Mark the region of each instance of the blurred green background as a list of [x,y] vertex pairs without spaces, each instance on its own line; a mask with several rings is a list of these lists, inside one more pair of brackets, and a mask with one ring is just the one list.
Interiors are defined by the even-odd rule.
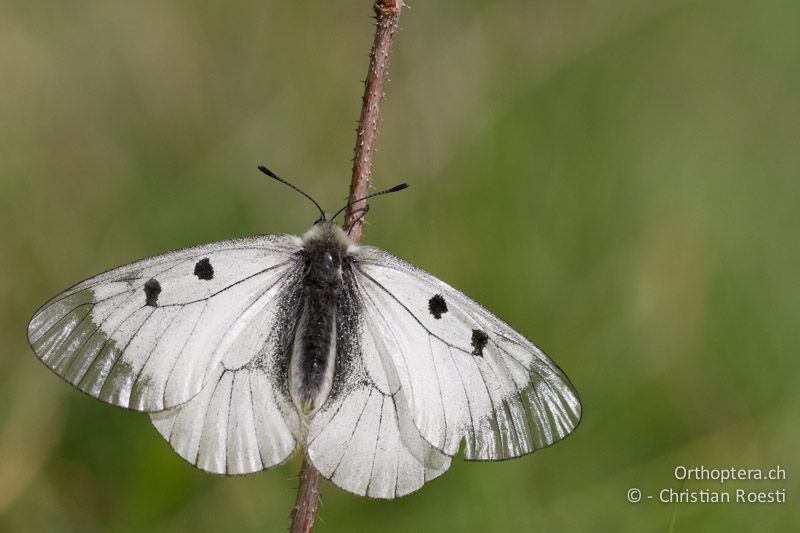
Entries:
[[[556,0],[463,1],[414,3],[403,15],[384,112],[374,175],[378,188],[408,180],[411,190],[374,202],[363,242],[390,250],[460,288],[499,314],[551,353],[581,392],[586,416],[575,434],[551,449],[511,462],[484,464],[456,460],[448,473],[409,497],[387,503],[360,499],[325,484],[318,530],[609,531],[697,531],[786,531],[799,522],[800,445],[799,204],[800,126],[800,1]],[[305,200],[259,175],[256,164],[267,164],[334,210],[346,195],[367,52],[373,33],[370,2],[247,1],[200,3],[181,0],[0,1],[0,336],[0,531],[268,531],[285,529],[295,492],[299,460],[267,473],[239,478],[214,477],[195,470],[175,455],[144,416],[106,406],[70,388],[40,364],[25,342],[26,321],[41,303],[75,282],[113,266],[189,245],[256,233],[302,233],[317,215]],[[687,490],[787,489],[789,504],[628,504],[627,489],[681,488],[672,468],[702,464],[711,467],[785,467],[788,481],[734,483],[686,482]]]

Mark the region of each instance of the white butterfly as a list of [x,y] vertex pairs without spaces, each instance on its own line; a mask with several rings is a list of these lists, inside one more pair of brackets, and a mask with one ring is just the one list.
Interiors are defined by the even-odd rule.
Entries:
[[218,474],[244,474],[272,468],[303,450],[323,476],[346,491],[375,498],[392,498],[408,494],[447,470],[462,441],[467,460],[499,460],[520,456],[553,444],[575,430],[582,414],[578,396],[565,374],[539,348],[479,304],[433,276],[377,248],[354,245],[342,229],[323,216],[302,238],[286,235],[265,235],[220,242],[168,253],[105,272],[66,290],[39,309],[29,324],[28,337],[33,350],[50,369],[81,390],[105,402],[149,414],[153,424],[181,457],[201,469]]

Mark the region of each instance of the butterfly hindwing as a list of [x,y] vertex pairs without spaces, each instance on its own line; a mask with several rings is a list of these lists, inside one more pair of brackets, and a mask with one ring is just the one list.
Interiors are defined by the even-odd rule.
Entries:
[[221,242],[178,251],[136,262],[95,276],[58,295],[36,312],[29,325],[28,336],[34,351],[49,368],[86,393],[112,404],[140,411],[153,412],[180,405],[197,395],[207,380],[214,374],[227,346],[243,323],[241,317],[297,266],[294,255],[300,248],[299,238],[286,235],[269,235]]
[[338,309],[336,371],[333,388],[327,401],[311,420],[308,438],[308,455],[321,474],[340,488],[359,495],[384,499],[402,496],[419,489],[426,482],[442,474],[449,468],[450,459],[423,439],[412,420],[404,392],[400,390],[393,368],[375,359],[374,343],[377,339],[363,330],[369,324],[355,289],[355,281],[350,273],[345,272],[345,290]]
[[294,268],[265,290],[253,303],[243,310],[218,349],[223,356],[200,393],[184,404],[150,415],[152,423],[179,455],[198,468],[218,474],[244,474],[267,469],[282,463],[294,453],[301,438],[301,421],[287,388],[288,348],[292,341],[301,291],[299,281],[302,268]]
[[407,400],[412,419],[425,441],[450,456],[457,454],[462,439],[467,460],[497,460],[519,456],[550,445],[572,432],[580,421],[581,406],[576,392],[563,372],[536,346],[490,312],[452,287],[421,270],[379,249],[363,246],[354,255],[354,270],[363,307],[365,334],[373,337],[362,357],[376,361],[372,366],[389,367]]
[[362,384],[325,405],[311,422],[308,452],[313,463],[322,475],[341,488],[358,495],[384,499],[399,497],[417,490],[426,482],[442,474],[449,468],[451,459],[422,439],[411,418],[403,395],[385,395],[373,386]]

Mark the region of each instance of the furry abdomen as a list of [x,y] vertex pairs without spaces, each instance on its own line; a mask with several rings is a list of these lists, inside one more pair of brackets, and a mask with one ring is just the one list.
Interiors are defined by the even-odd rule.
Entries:
[[336,362],[336,347],[337,302],[342,292],[342,263],[346,250],[334,232],[323,230],[304,242],[303,255],[304,265],[302,302],[293,344],[290,367],[290,386],[293,400],[303,414],[310,414],[318,410],[330,394]]
[[324,402],[330,390],[335,366],[336,340],[335,300],[329,302],[327,298],[307,298],[304,301],[296,333],[291,363],[291,391],[294,402],[304,414],[309,414],[317,410]]

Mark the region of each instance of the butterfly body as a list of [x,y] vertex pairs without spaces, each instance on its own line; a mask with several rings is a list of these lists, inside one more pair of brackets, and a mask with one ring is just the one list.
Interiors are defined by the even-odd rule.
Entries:
[[36,311],[28,327],[28,341],[44,364],[75,387],[107,403],[149,414],[154,426],[182,458],[201,469],[218,474],[243,474],[275,467],[296,453],[305,453],[324,477],[351,493],[378,498],[392,498],[412,492],[449,469],[451,458],[462,450],[467,460],[502,460],[527,454],[562,440],[576,428],[581,418],[581,402],[567,377],[548,356],[516,330],[458,290],[414,266],[378,248],[354,245],[340,228],[323,218],[301,238],[288,235],[263,235],[203,245],[149,258],[97,275],[59,294]]
[[292,399],[304,414],[312,414],[323,404],[330,392],[333,381],[337,351],[337,311],[340,307],[345,314],[353,312],[340,301],[344,289],[343,276],[343,266],[350,267],[348,253],[356,248],[339,226],[327,221],[316,223],[303,237],[303,245],[300,259],[303,269],[303,292],[302,305],[299,310],[291,358],[291,369]]

